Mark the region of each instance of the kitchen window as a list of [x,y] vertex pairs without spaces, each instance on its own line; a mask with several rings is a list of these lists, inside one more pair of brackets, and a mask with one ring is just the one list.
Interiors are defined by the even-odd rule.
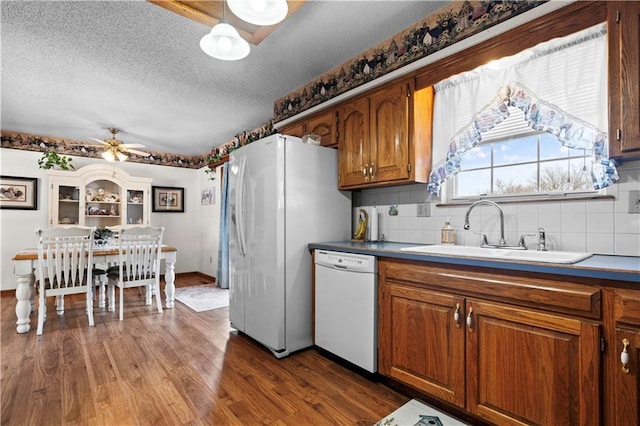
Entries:
[[452,199],[476,198],[486,196],[509,197],[524,195],[551,195],[578,192],[593,192],[591,177],[591,169],[593,158],[592,150],[575,149],[564,147],[554,135],[544,132],[539,132],[517,137],[483,142],[462,154],[461,170],[452,180]]
[[451,177],[445,196],[449,199],[489,196],[510,197],[516,195],[538,196],[557,193],[592,192],[616,182],[618,177],[614,165],[608,160],[607,105],[607,67],[606,24],[600,24],[569,36],[551,40],[513,56],[500,59],[470,71],[455,75],[435,85],[433,165],[427,189],[432,195],[440,194],[440,186]]

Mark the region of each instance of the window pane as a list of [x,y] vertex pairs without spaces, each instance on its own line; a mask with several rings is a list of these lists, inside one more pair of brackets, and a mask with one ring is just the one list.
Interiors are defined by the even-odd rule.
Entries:
[[569,175],[568,170],[569,164],[569,160],[560,160],[556,161],[545,162],[540,164],[540,192],[563,191],[569,188]]
[[504,165],[537,160],[537,135],[503,142],[494,143],[494,165]]
[[461,172],[456,175],[456,181],[455,196],[469,196],[485,194],[489,194],[491,186],[491,174],[489,169],[482,169],[473,171]]
[[491,163],[491,144],[487,145],[479,145],[461,155],[461,170],[466,170],[484,167],[490,167]]
[[577,149],[569,148],[571,149],[568,149],[570,158],[571,157],[593,156],[593,150],[589,150]]
[[500,167],[494,168],[494,183],[493,190],[494,194],[507,194],[526,193],[537,192],[537,168],[535,163],[530,164],[523,164],[514,166]]
[[553,135],[545,132],[540,135],[540,159],[543,160],[556,159],[563,158],[567,158],[569,148],[564,147],[560,141]]
[[573,190],[589,190],[593,189],[593,184],[591,178],[591,171],[592,157],[585,157],[582,159],[574,159],[570,160],[570,174],[568,186],[568,189]]

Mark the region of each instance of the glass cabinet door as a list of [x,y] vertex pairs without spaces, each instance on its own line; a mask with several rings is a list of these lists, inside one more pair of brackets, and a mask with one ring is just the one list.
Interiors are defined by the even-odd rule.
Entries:
[[57,213],[53,216],[56,223],[52,223],[52,225],[65,225],[80,224],[79,208],[80,203],[79,194],[79,186],[58,185],[53,189],[57,195]]
[[145,207],[149,201],[145,199],[145,191],[141,190],[127,190],[127,213],[126,224],[146,224],[145,215]]

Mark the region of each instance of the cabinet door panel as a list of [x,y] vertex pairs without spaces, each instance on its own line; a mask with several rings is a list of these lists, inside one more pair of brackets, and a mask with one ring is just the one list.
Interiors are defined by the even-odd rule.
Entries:
[[369,165],[369,114],[368,97],[358,99],[347,104],[341,109],[340,114],[341,120],[340,124],[339,157],[339,187],[346,187],[361,184],[369,181],[368,169]]
[[608,2],[609,77],[609,111],[610,157],[640,158],[640,47],[638,40],[640,33],[640,3],[635,1]]
[[294,136],[296,137],[300,137],[304,136],[305,132],[305,124],[302,122],[297,122],[283,127],[279,129],[279,132],[284,135]]
[[[627,289],[618,289],[614,291],[613,318],[615,322],[614,329],[615,335],[611,335],[610,352],[611,361],[610,369],[612,389],[611,398],[614,408],[613,417],[615,421],[611,424],[618,425],[640,425],[640,292]],[[621,358],[623,351],[623,346],[626,342],[627,346],[626,352],[628,359],[628,368],[623,370]]]
[[50,199],[49,226],[54,227],[61,225],[84,225],[84,215],[80,215],[81,206],[80,191],[80,187],[71,183],[51,183]]
[[467,327],[467,410],[494,423],[505,424],[555,424],[572,425],[598,423],[600,418],[599,383],[600,372],[599,325],[578,320],[559,317],[487,302],[467,300],[467,310],[472,309],[471,327]]
[[336,111],[331,110],[310,118],[306,123],[306,133],[316,134],[320,136],[322,146],[336,146],[338,143],[338,139],[337,122],[336,118],[337,114]]
[[464,407],[464,327],[457,325],[453,317],[457,307],[460,311],[460,321],[463,321],[464,300],[460,297],[399,285],[387,285],[383,290],[381,313],[380,336],[382,352],[380,356],[380,371],[386,375],[451,403]]
[[[618,327],[616,330],[616,338],[614,348],[614,355],[617,360],[617,367],[614,371],[615,395],[615,425],[640,425],[640,329]],[[627,369],[623,369],[621,359],[624,343],[628,344],[626,351],[629,360]]]
[[409,111],[410,89],[408,83],[404,82],[375,92],[370,96],[371,114],[371,168],[372,172],[371,181],[378,182],[407,179],[409,174],[408,168],[409,134]]

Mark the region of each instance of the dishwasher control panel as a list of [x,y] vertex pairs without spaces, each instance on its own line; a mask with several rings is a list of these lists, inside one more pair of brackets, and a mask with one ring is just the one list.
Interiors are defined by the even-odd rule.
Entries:
[[315,264],[337,269],[347,270],[353,272],[364,272],[373,273],[377,272],[377,264],[375,256],[336,252],[321,250],[315,250]]

